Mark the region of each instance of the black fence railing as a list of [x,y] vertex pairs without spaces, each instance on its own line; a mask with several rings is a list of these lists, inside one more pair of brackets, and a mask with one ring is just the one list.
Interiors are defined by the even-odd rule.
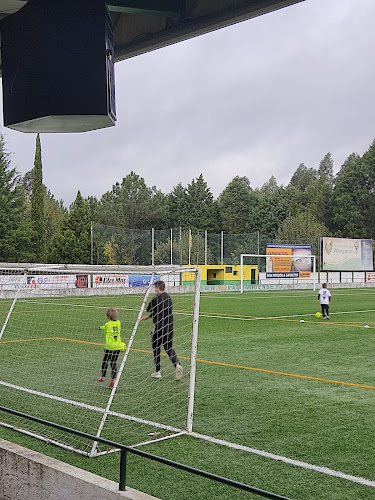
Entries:
[[243,490],[256,495],[275,500],[292,500],[282,496],[242,483],[195,468],[155,455],[118,443],[99,437],[95,436],[58,424],[29,415],[6,407],[0,406],[0,410],[23,418],[43,424],[50,427],[54,428],[94,441],[116,448],[120,450],[120,463],[119,490],[123,492],[126,488],[126,478],[127,454],[130,453],[188,472],[235,488]]

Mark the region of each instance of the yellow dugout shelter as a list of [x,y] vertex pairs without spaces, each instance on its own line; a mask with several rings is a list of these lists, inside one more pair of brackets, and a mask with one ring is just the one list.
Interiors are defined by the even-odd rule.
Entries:
[[[201,285],[219,285],[240,284],[241,276],[241,265],[200,265],[195,267],[201,268]],[[258,274],[258,266],[254,265],[243,265],[243,276],[244,284],[257,284],[259,279]],[[193,284],[194,280],[193,273],[185,272],[183,275],[183,284],[188,285]]]

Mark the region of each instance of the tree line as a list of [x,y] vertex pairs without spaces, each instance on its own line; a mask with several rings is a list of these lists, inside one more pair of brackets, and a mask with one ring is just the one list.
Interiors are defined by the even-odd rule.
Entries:
[[[2,136],[0,137],[0,259],[4,262],[90,263],[115,264],[142,264],[145,259],[141,252],[150,254],[142,239],[153,228],[160,230],[171,228],[191,229],[193,233],[206,231],[210,234],[222,232],[243,235],[256,232],[269,242],[309,243],[321,236],[374,239],[375,235],[375,140],[362,156],[352,152],[334,176],[332,155],[328,152],[316,168],[301,163],[296,169],[287,186],[279,185],[273,175],[261,188],[252,188],[248,177],[235,176],[216,199],[202,174],[185,186],[180,183],[169,193],[164,193],[155,186],[149,187],[141,176],[132,171],[99,198],[91,196],[84,200],[79,190],[71,206],[66,208],[62,200],[58,201],[43,182],[41,140],[37,134],[33,169],[21,177],[13,167]],[[167,263],[170,242],[156,242],[157,263]],[[233,253],[250,251],[244,242]],[[180,253],[186,263],[186,249],[182,251],[180,235]],[[92,227],[96,228],[92,237]],[[146,259],[149,264],[149,254]]]

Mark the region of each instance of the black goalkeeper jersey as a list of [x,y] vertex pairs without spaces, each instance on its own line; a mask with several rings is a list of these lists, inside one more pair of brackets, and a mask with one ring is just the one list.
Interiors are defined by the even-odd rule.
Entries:
[[149,312],[155,326],[156,330],[163,330],[172,331],[173,329],[172,299],[166,292],[160,293],[162,294],[157,294],[150,302],[147,307],[147,312]]

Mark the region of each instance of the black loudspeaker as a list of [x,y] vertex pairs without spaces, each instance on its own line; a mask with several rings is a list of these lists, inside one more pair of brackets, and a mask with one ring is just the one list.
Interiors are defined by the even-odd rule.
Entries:
[[29,0],[19,11],[3,19],[0,24],[2,68],[4,126],[24,132],[79,132],[97,129],[114,125],[116,118],[114,84],[114,61],[113,38],[110,18],[105,0]]

